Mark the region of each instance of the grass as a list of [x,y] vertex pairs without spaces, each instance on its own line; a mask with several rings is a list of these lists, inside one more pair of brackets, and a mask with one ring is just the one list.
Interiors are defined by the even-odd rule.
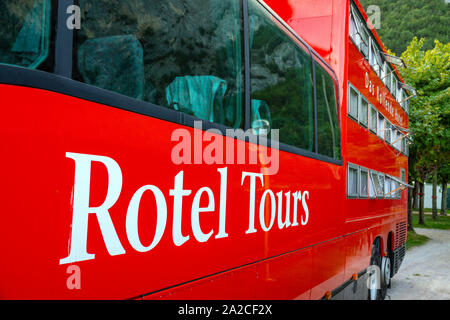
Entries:
[[432,215],[425,214],[424,217],[425,225],[419,225],[418,222],[419,217],[418,214],[413,214],[412,217],[413,223],[413,227],[416,228],[426,228],[433,229],[450,230],[450,215],[446,216],[442,216],[438,215],[437,220],[433,220]]
[[429,238],[423,235],[418,234],[414,232],[408,231],[406,245],[407,250],[412,249],[410,248],[420,246],[426,243],[429,239]]
[[[432,215],[426,213],[424,216],[425,225],[418,224],[419,217],[417,213],[413,213],[412,217],[413,223],[413,227],[416,228],[438,229],[445,230],[450,230],[450,216],[442,216],[438,215],[437,220],[433,220]],[[416,247],[424,244],[430,239],[424,235],[416,234],[418,233],[408,231],[406,245],[407,249],[411,249],[412,247]]]

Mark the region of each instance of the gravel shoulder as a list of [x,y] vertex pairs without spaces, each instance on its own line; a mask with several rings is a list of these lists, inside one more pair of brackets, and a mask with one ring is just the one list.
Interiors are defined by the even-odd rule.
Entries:
[[450,230],[425,229],[415,228],[416,233],[429,237],[430,239],[427,243],[421,246],[413,248],[407,251],[403,262],[397,274],[393,277],[391,288],[387,293],[386,300],[450,300]]

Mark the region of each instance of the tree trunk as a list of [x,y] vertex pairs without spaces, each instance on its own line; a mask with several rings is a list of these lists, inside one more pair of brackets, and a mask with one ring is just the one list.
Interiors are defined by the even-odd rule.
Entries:
[[447,215],[446,213],[447,195],[447,181],[443,181],[442,185],[442,189],[441,206],[441,215],[445,216]]
[[424,218],[424,183],[420,182],[419,187],[419,225],[425,225]]
[[416,179],[416,181],[414,181],[414,186],[413,193],[412,198],[413,196],[413,204],[412,206],[414,210],[418,210],[418,202],[419,197],[418,196],[419,183]]
[[437,169],[435,169],[433,173],[433,177],[432,194],[432,216],[433,220],[437,220],[438,213],[437,204]]
[[414,187],[414,189],[408,188],[408,204],[407,211],[408,227],[408,231],[414,231],[412,219],[412,215],[414,198],[414,191],[412,191],[416,189],[417,182],[415,182]]

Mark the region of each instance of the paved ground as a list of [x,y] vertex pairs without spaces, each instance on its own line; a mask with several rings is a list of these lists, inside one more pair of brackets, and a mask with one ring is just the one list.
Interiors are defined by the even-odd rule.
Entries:
[[392,280],[392,287],[388,290],[386,300],[450,300],[450,230],[423,229],[415,228],[417,233],[428,236],[430,239],[425,245],[408,250],[399,271]]

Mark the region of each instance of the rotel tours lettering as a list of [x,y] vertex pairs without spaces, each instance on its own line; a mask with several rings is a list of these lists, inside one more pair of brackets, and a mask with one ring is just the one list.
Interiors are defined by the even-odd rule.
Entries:
[[[216,169],[220,180],[219,203],[217,208],[214,193],[209,187],[202,187],[194,194],[192,190],[188,190],[183,188],[184,172],[180,170],[174,178],[174,184],[173,189],[169,190],[169,197],[173,198],[173,211],[169,217],[167,206],[167,198],[156,185],[146,185],[139,188],[131,198],[127,209],[125,223],[126,235],[130,245],[135,250],[142,253],[150,251],[157,246],[164,235],[168,219],[172,218],[172,239],[176,248],[191,240],[189,235],[182,234],[182,221],[189,218],[183,215],[183,201],[185,197],[194,196],[190,212],[190,224],[193,236],[197,242],[204,243],[209,241],[228,237],[226,222],[227,212],[226,208],[228,167]],[[72,224],[69,255],[60,260],[60,265],[95,259],[95,254],[87,252],[88,223],[90,214],[95,215],[108,253],[112,256],[121,255],[126,253],[115,228],[109,211],[119,199],[122,189],[122,172],[118,162],[108,157],[95,155],[74,153],[66,153],[66,157],[75,160],[75,173],[73,193],[73,203]],[[249,186],[249,205],[248,228],[244,234],[250,234],[258,232],[259,227],[263,232],[269,232],[276,224],[279,229],[289,228],[307,225],[309,218],[308,202],[310,197],[309,191],[282,192],[275,193],[271,190],[266,188],[259,201],[259,208],[256,207],[256,186],[264,187],[264,175],[260,173],[242,172],[241,186]],[[140,202],[144,195],[151,196],[156,200],[156,225],[152,242],[146,246],[140,240],[138,229],[138,221]],[[99,162],[107,169],[108,181],[106,196],[102,204],[96,207],[90,207],[91,166],[93,162]],[[202,230],[201,225],[201,214],[214,213],[218,207],[218,230]],[[201,207],[200,203],[203,198],[207,198],[207,205]],[[265,212],[270,207],[269,215]]]

